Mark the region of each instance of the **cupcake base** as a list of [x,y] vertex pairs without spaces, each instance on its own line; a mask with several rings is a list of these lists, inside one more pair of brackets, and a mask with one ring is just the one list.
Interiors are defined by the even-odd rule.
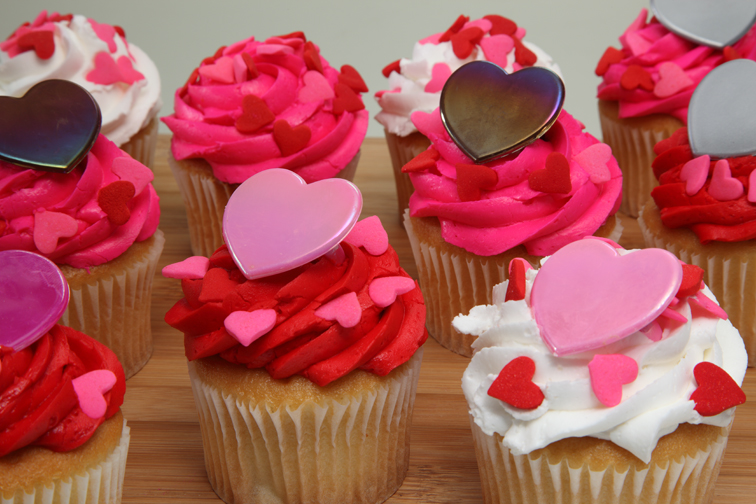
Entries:
[[136,160],[154,170],[154,158],[156,149],[158,134],[159,121],[156,115],[128,141],[118,147]]
[[402,137],[384,130],[386,140],[392,163],[397,193],[400,221],[405,211],[409,206],[409,199],[414,190],[413,186],[408,175],[401,171],[402,167],[430,146],[430,140],[419,132],[414,132],[407,136]]
[[620,211],[636,218],[644,204],[650,199],[651,190],[658,185],[651,166],[656,156],[653,150],[656,143],[669,137],[678,129],[684,126],[680,120],[668,114],[653,114],[648,116],[619,119],[619,102],[599,100],[599,114],[604,142],[610,146],[623,174],[623,194]]
[[387,500],[401,485],[408,469],[411,418],[422,356],[422,347],[410,360],[383,378],[358,370],[324,387],[319,387],[298,375],[284,380],[274,380],[263,370],[234,365],[215,357],[189,362],[189,374],[199,414],[207,474],[214,491],[227,503],[241,504],[350,503],[376,504]]

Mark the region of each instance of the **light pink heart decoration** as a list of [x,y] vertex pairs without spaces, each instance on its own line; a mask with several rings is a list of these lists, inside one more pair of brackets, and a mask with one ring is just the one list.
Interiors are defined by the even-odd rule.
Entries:
[[56,249],[59,238],[68,238],[74,236],[78,230],[78,224],[76,220],[67,214],[51,211],[42,211],[34,214],[34,224],[33,239],[36,247],[42,254],[50,254]]
[[97,84],[108,85],[120,82],[122,77],[120,69],[118,65],[108,53],[103,51],[96,54],[93,61],[94,63],[94,69],[89,72],[86,76],[86,80]]
[[744,191],[743,184],[738,180],[732,177],[728,161],[724,158],[715,163],[711,181],[708,188],[708,193],[714,198],[719,201],[730,201],[738,198],[743,195]]
[[660,316],[661,316],[674,321],[683,323],[687,322],[687,318],[680,313],[670,309],[669,307],[662,312]]
[[432,78],[425,86],[424,91],[427,93],[439,93],[443,88],[445,83],[451,74],[452,73],[450,67],[445,63],[441,62],[434,65],[432,69]]
[[644,335],[645,335],[652,341],[657,342],[661,340],[663,334],[663,330],[657,321],[655,321],[640,330]]
[[656,83],[653,91],[655,96],[659,98],[665,98],[673,95],[693,85],[693,81],[680,66],[672,62],[663,62],[658,66],[659,79]]
[[747,200],[752,203],[756,203],[756,169],[750,173],[749,178],[749,188],[748,193]]
[[112,172],[118,176],[122,180],[131,182],[135,188],[135,195],[139,195],[149,183],[154,180],[154,173],[144,165],[129,156],[122,156],[113,160],[112,167]]
[[115,36],[116,32],[113,26],[103,23],[102,24],[90,18],[87,18],[96,36],[106,43],[110,52],[116,52],[117,48],[115,41]]
[[338,297],[323,305],[314,312],[316,316],[326,320],[333,320],[343,327],[348,328],[356,326],[360,322],[362,311],[359,301],[355,292],[350,292]]
[[662,249],[643,249],[621,256],[611,245],[600,240],[586,239],[568,244],[551,256],[540,269],[533,284],[531,295],[531,307],[544,341],[554,354],[561,356],[600,348],[619,340],[647,326],[663,312],[674,298],[682,280],[682,267],[674,255]]
[[370,254],[374,256],[382,255],[388,249],[389,243],[387,234],[378,216],[371,216],[358,222],[344,240],[346,242],[358,247],[362,246]]
[[224,326],[227,332],[241,344],[246,347],[259,338],[270,331],[275,325],[277,315],[275,310],[271,309],[261,309],[250,312],[244,311],[235,311],[228,315],[224,321]]
[[689,298],[689,301],[696,304],[713,315],[723,320],[727,320],[728,316],[726,312],[717,304],[706,296],[703,292],[698,292],[696,295]]
[[203,256],[192,256],[180,262],[171,264],[166,266],[162,269],[162,275],[167,278],[186,279],[200,279],[204,277],[210,266],[210,262],[208,258]]
[[283,169],[270,169],[255,174],[238,187],[231,196],[225,210],[223,221],[223,231],[224,239],[235,262],[247,279],[255,279],[287,271],[307,263],[325,254],[344,239],[354,226],[359,216],[362,206],[361,194],[355,185],[343,179],[327,179],[309,184],[293,172]]
[[294,50],[293,48],[287,45],[275,44],[271,44],[270,43],[266,44],[257,46],[256,54],[261,55],[267,55],[271,56],[278,55],[293,54]]
[[604,355],[600,354],[595,356],[588,365],[592,388],[599,401],[606,406],[611,407],[620,404],[622,397],[622,385],[630,383],[636,379],[638,374],[638,366],[635,360],[627,356],[620,354]]
[[484,37],[479,43],[487,60],[492,62],[504,68],[506,68],[508,64],[508,55],[514,48],[514,43],[511,37],[507,35],[501,34],[488,37]]
[[597,184],[605,183],[611,179],[611,174],[607,164],[612,156],[611,146],[603,143],[597,143],[588,147],[572,158],[589,174],[592,183]]
[[305,73],[303,77],[304,86],[298,91],[298,97],[300,102],[305,103],[320,101],[336,97],[333,89],[325,77],[318,71],[313,70]]
[[235,78],[233,61],[231,57],[225,56],[216,60],[213,64],[209,65],[200,66],[198,70],[200,75],[207,78],[220,83],[229,84],[234,83]]
[[133,68],[132,62],[130,58],[126,56],[122,56],[118,58],[117,64],[121,75],[120,80],[125,83],[130,85],[136,82],[144,79],[144,75],[138,71]]
[[695,158],[685,163],[680,173],[680,179],[686,183],[686,194],[690,196],[694,195],[699,192],[704,185],[708,177],[710,164],[710,158],[707,154]]
[[390,305],[395,301],[397,296],[409,292],[415,288],[415,282],[411,278],[400,276],[394,276],[390,277],[383,277],[374,279],[370,284],[368,290],[369,296],[376,306],[383,308]]
[[72,380],[72,384],[75,392],[78,398],[80,408],[87,416],[93,419],[101,418],[105,415],[107,408],[107,403],[103,395],[111,390],[116,382],[116,376],[111,370],[98,370],[92,371]]

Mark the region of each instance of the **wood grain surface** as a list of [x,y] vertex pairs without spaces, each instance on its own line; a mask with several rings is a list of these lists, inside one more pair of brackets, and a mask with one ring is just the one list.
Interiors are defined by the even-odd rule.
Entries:
[[[158,274],[153,292],[152,321],[155,352],[148,364],[128,382],[123,412],[132,430],[131,444],[126,471],[123,502],[129,504],[222,502],[211,489],[205,471],[198,419],[187,373],[182,334],[166,325],[162,316],[182,296],[179,281],[166,279]],[[387,503],[452,503],[456,504],[481,503],[482,497],[465,402],[460,385],[461,376],[469,360],[447,351],[430,338],[426,346],[413,418],[410,469],[403,485]],[[719,504],[752,504],[756,499],[756,370],[749,368],[743,388],[751,401],[738,408],[713,502]],[[398,253],[403,267],[416,278],[416,270],[408,241],[399,221],[395,191],[389,156],[383,139],[367,139],[363,145],[362,156],[355,180],[364,197],[363,217],[378,214],[388,232],[390,241]],[[161,228],[166,234],[166,244],[159,267],[188,258],[191,253],[183,203],[166,161],[170,137],[162,135],[159,141],[154,184],[161,198]],[[620,243],[628,249],[643,246],[636,221],[624,217],[625,231]]]

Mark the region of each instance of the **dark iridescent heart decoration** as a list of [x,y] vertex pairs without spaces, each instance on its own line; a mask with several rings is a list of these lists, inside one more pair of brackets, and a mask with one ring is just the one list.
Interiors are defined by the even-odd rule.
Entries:
[[654,15],[661,24],[674,33],[693,42],[719,49],[732,44],[741,38],[756,22],[756,0],[651,0],[650,5]]
[[0,98],[0,159],[22,167],[67,173],[75,167],[87,154],[98,136],[102,122],[100,109],[93,97],[84,89],[73,82],[62,80],[48,80],[33,86],[24,96],[17,98],[4,96]]
[[537,67],[528,67],[508,75],[500,66],[484,61],[473,61],[462,66],[449,77],[441,93],[440,104],[441,117],[445,127],[454,142],[476,163],[483,163],[518,151],[542,136],[555,122],[562,108],[565,95],[564,85],[560,77],[552,71]]

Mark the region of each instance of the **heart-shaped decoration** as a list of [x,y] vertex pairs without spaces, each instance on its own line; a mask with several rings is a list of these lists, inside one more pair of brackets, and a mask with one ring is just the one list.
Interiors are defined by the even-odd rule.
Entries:
[[621,256],[609,243],[593,239],[583,239],[565,246],[549,258],[540,269],[532,287],[531,298],[532,311],[544,341],[554,354],[561,356],[600,348],[625,337],[645,327],[664,311],[675,296],[682,281],[682,268],[675,256],[662,249],[645,249]]
[[589,174],[591,182],[595,184],[601,184],[607,182],[611,179],[611,174],[608,165],[608,163],[612,156],[611,146],[603,143],[597,143],[588,147],[572,158]]
[[255,95],[246,95],[242,100],[242,113],[236,120],[235,126],[238,131],[243,134],[251,134],[275,120],[275,115],[261,98]]
[[225,84],[232,84],[235,80],[235,76],[233,62],[233,58],[225,56],[220,58],[210,65],[206,65],[199,67],[199,74],[202,76],[217,82]]
[[334,85],[334,90],[336,98],[333,101],[333,113],[337,115],[345,111],[350,112],[356,112],[365,108],[364,104],[357,93],[345,84],[339,82]]
[[298,95],[300,102],[305,103],[316,101],[321,101],[335,97],[334,91],[328,81],[321,73],[312,70],[305,73],[303,77],[304,86],[299,90]]
[[397,296],[407,293],[415,288],[415,282],[411,278],[402,276],[391,276],[378,278],[372,281],[369,286],[368,291],[369,296],[376,306],[383,308],[394,303]]
[[202,279],[208,271],[210,264],[209,258],[202,256],[192,256],[180,262],[171,264],[166,266],[162,269],[162,275],[167,278],[188,279]]
[[97,200],[100,207],[107,215],[112,224],[119,226],[126,224],[130,218],[131,214],[127,204],[135,196],[135,187],[132,182],[125,180],[120,180],[111,183],[101,188],[98,194]]
[[0,159],[23,167],[68,173],[87,155],[99,134],[101,123],[101,112],[95,100],[86,90],[74,83],[62,80],[48,80],[35,85],[21,98],[0,96]]
[[350,65],[343,65],[338,76],[338,81],[348,86],[356,92],[368,92],[368,87],[359,73],[355,68]]
[[34,213],[34,220],[33,241],[38,251],[44,254],[51,254],[57,248],[59,238],[68,238],[74,236],[78,230],[78,222],[72,217],[67,214],[53,211],[42,211]]
[[469,57],[475,47],[485,34],[482,29],[473,26],[462,30],[455,34],[451,35],[450,39],[455,56],[461,60],[463,60]]
[[544,395],[540,388],[532,381],[535,371],[535,362],[528,357],[522,356],[511,360],[501,371],[488,390],[488,395],[520,409],[534,409],[540,406],[544,399]]
[[482,61],[473,61],[457,69],[448,79],[441,93],[440,104],[441,117],[445,127],[453,140],[465,153],[477,163],[482,163],[520,150],[545,134],[557,119],[564,101],[564,86],[559,76],[548,70],[536,67],[523,69],[510,75],[493,63]]
[[378,216],[371,216],[356,223],[353,228],[344,239],[344,241],[358,247],[362,247],[370,254],[374,256],[379,256],[383,254],[387,251],[389,244],[388,236]]
[[303,124],[293,127],[285,120],[281,119],[276,121],[273,128],[273,137],[280,150],[283,157],[288,157],[300,151],[306,147],[311,137],[311,130],[307,125]]
[[673,62],[663,62],[658,66],[660,80],[656,82],[653,89],[654,95],[660,98],[665,98],[671,96],[688,87],[694,84],[693,80],[689,77],[680,66]]
[[437,162],[440,158],[440,153],[432,147],[430,147],[416,156],[402,167],[402,172],[405,173],[421,172],[435,167]]
[[136,196],[140,194],[148,184],[154,180],[154,173],[144,165],[129,156],[122,156],[113,160],[112,167],[112,172],[117,175],[123,181],[131,182],[134,186]]
[[612,407],[620,404],[622,397],[622,385],[630,383],[636,379],[638,374],[638,366],[636,361],[629,357],[621,354],[616,354],[608,355],[598,354],[592,359],[588,366],[592,389],[594,393],[601,403],[608,407]]
[[332,300],[315,310],[314,314],[322,319],[335,321],[344,328],[350,328],[355,326],[360,322],[362,311],[356,292],[349,292]]
[[290,270],[307,263],[325,254],[344,239],[356,223],[362,207],[362,196],[355,185],[343,179],[327,179],[309,184],[293,172],[283,169],[270,169],[257,173],[238,187],[231,196],[225,210],[223,221],[223,231],[224,239],[235,262],[247,279],[255,279]]
[[696,404],[694,409],[703,416],[714,416],[730,408],[744,403],[747,397],[741,388],[726,371],[713,363],[704,361],[696,365],[694,369],[694,376],[698,386],[690,397]]
[[461,163],[455,165],[456,171],[456,180],[458,197],[463,201],[476,201],[480,199],[482,189],[493,189],[498,182],[498,175],[495,170],[487,166]]
[[[31,345],[51,329],[63,314],[68,304],[69,296],[68,284],[58,267],[48,259],[35,253],[18,250],[0,251],[0,328],[0,345],[10,347],[18,351]],[[24,274],[32,271],[35,274]]]
[[704,155],[695,158],[685,163],[680,173],[680,179],[686,183],[686,194],[693,197],[704,185],[708,177],[710,162],[710,156]]
[[752,0],[731,0],[724,4],[707,0],[651,0],[650,6],[657,20],[672,32],[691,41],[719,49],[732,44],[741,38],[753,25],[756,20],[756,3]]
[[571,192],[572,188],[570,176],[570,169],[569,162],[565,156],[558,152],[552,152],[546,157],[545,164],[545,168],[531,172],[528,177],[528,183],[530,188],[535,191],[554,194],[567,194]]
[[107,402],[104,397],[104,394],[111,390],[116,383],[116,376],[112,371],[105,369],[88,372],[72,380],[73,388],[78,398],[80,408],[84,414],[93,419],[103,418],[107,410]]
[[504,301],[511,301],[524,300],[527,286],[526,281],[526,272],[533,267],[525,260],[521,258],[515,258],[510,261],[508,268],[509,279]]
[[654,89],[654,83],[651,75],[640,65],[630,65],[623,74],[620,79],[620,86],[627,91],[632,91],[640,87],[642,90],[651,91]]
[[52,31],[48,30],[37,30],[33,31],[29,31],[19,37],[17,43],[22,50],[26,50],[33,49],[35,52],[38,58],[45,60],[50,58],[54,54],[55,48],[54,35]]
[[737,179],[732,176],[728,161],[725,159],[721,159],[715,163],[710,184],[707,192],[715,199],[719,201],[730,201],[738,198],[743,195],[744,191],[743,184]]
[[595,74],[598,76],[603,76],[608,70],[611,65],[621,62],[624,56],[623,52],[620,50],[610,46],[606,49],[604,53],[600,59],[595,69]]
[[695,156],[707,154],[713,157],[725,158],[756,154],[756,122],[752,120],[756,115],[756,94],[752,92],[756,84],[756,62],[748,59],[738,59],[723,64],[715,68],[705,76],[697,86],[690,100],[688,112],[688,132],[690,147]]
[[226,317],[224,321],[224,326],[227,332],[242,345],[246,347],[259,338],[270,331],[275,325],[277,315],[275,310],[271,309],[259,309],[251,312],[243,311],[237,311],[233,312]]
[[432,69],[432,79],[425,85],[424,90],[427,93],[436,93],[441,91],[446,81],[452,73],[450,68],[445,62],[435,63]]

